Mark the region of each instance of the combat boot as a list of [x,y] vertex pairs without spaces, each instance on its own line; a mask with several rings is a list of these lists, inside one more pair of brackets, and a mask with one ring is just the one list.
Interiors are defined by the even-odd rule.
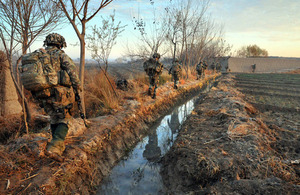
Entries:
[[60,140],[51,140],[51,142],[47,145],[46,156],[47,154],[50,158],[54,158],[53,159],[58,161],[61,162],[63,161],[63,159],[62,155],[65,149],[65,146],[64,141]]
[[154,93],[152,97],[152,99],[156,99],[156,94]]
[[53,141],[53,140],[48,144],[47,148],[47,152],[50,153],[54,153],[60,156],[61,156],[64,150],[65,150],[65,146],[64,141]]
[[148,95],[151,96],[151,89],[149,87],[148,91]]
[[65,145],[64,142],[66,135],[68,131],[68,127],[67,124],[61,123],[57,124],[51,124],[52,135],[52,139],[50,143],[49,143],[47,147],[46,154],[47,155],[52,158],[58,161],[62,161],[63,158],[61,157],[65,149]]

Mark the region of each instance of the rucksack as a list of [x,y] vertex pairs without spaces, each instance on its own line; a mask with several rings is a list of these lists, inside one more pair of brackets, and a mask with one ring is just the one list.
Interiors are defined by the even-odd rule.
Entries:
[[162,68],[160,63],[155,61],[156,60],[151,59],[149,60],[148,60],[145,62],[144,62],[143,66],[145,71],[146,71],[148,75],[153,75],[160,72]]
[[178,73],[182,71],[181,66],[178,64],[176,64],[172,66],[172,70],[174,73]]
[[20,68],[20,78],[24,88],[28,90],[33,92],[40,91],[50,88],[59,84],[65,86],[71,86],[70,78],[66,71],[60,69],[60,63],[56,61],[58,61],[59,50],[55,51],[53,59],[51,59],[51,55],[47,51],[43,49],[39,49],[31,53],[26,54],[22,56],[22,65]]
[[202,64],[200,62],[198,65],[197,63],[196,70],[198,71],[202,71]]
[[58,84],[58,75],[51,63],[51,58],[50,54],[45,51],[40,49],[35,51],[31,53],[26,54],[22,56],[22,65],[20,68],[20,78],[24,88],[30,91],[38,91],[49,88]]

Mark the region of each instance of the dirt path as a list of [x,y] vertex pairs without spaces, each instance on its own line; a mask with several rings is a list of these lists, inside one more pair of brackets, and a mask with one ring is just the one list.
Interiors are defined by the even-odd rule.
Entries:
[[232,75],[228,75],[201,101],[196,104],[193,114],[187,120],[184,124],[172,148],[163,159],[163,167],[161,171],[163,176],[164,183],[167,189],[165,193],[174,194],[181,194],[186,193],[197,194],[296,194],[300,192],[300,137],[299,126],[295,123],[299,122],[299,112],[288,115],[284,112],[278,112],[275,110],[264,110],[259,107],[257,109],[247,102],[256,98],[249,98],[250,94],[246,96],[235,88],[234,84],[240,80],[236,79]]

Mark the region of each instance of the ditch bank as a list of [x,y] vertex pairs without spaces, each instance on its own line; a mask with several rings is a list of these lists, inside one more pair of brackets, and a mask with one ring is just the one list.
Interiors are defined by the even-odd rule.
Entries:
[[[298,194],[300,190],[299,143],[299,131],[292,131],[276,126],[276,124],[266,124],[260,111],[246,101],[244,94],[237,90],[234,86],[235,81],[233,75],[228,75],[220,80],[217,86],[212,88],[205,98],[195,103],[195,109],[185,122],[178,134],[177,139],[167,154],[163,157],[161,173],[165,188],[164,194]],[[289,142],[284,141],[288,136]]]
[[218,75],[208,75],[205,79],[198,81],[186,81],[186,83],[180,85],[178,90],[173,89],[172,83],[167,83],[157,89],[157,99],[154,100],[146,95],[139,101],[129,98],[120,109],[116,110],[113,114],[90,119],[90,126],[87,130],[83,128],[82,120],[75,118],[66,139],[66,149],[63,155],[65,156],[64,162],[58,162],[46,157],[44,153],[50,133],[46,128],[40,132],[23,136],[12,141],[5,145],[0,145],[0,194],[92,194],[96,192],[96,188],[104,177],[108,175],[110,171],[122,157],[127,153],[147,134],[147,130],[153,123],[174,106],[185,99],[192,94],[199,92],[202,87],[215,80]]

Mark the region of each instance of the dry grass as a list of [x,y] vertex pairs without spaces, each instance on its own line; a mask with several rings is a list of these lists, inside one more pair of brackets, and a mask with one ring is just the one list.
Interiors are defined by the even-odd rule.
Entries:
[[159,85],[162,85],[166,83],[167,82],[171,81],[172,77],[173,76],[169,75],[165,70],[160,76],[159,83]]
[[0,117],[0,127],[1,125],[0,132],[0,143],[4,143],[8,141],[11,137],[14,137],[19,133],[23,126],[23,121],[21,116],[13,116],[9,117]]
[[244,123],[235,125],[234,120],[229,126],[227,131],[228,135],[231,139],[235,138],[242,137],[249,134],[249,131],[253,130],[256,127],[250,123]]
[[[113,79],[108,75],[107,75],[109,79],[110,83],[108,81],[103,72],[99,70],[95,69],[91,69],[88,73],[88,76],[86,76],[85,85],[85,98],[86,112],[88,117],[91,117],[107,113],[109,113],[112,109],[116,109],[118,107],[120,100],[120,98],[115,95],[114,91],[117,91],[115,83]],[[109,84],[111,83],[112,85]]]
[[293,74],[300,74],[300,69],[298,69],[294,70],[286,73]]

